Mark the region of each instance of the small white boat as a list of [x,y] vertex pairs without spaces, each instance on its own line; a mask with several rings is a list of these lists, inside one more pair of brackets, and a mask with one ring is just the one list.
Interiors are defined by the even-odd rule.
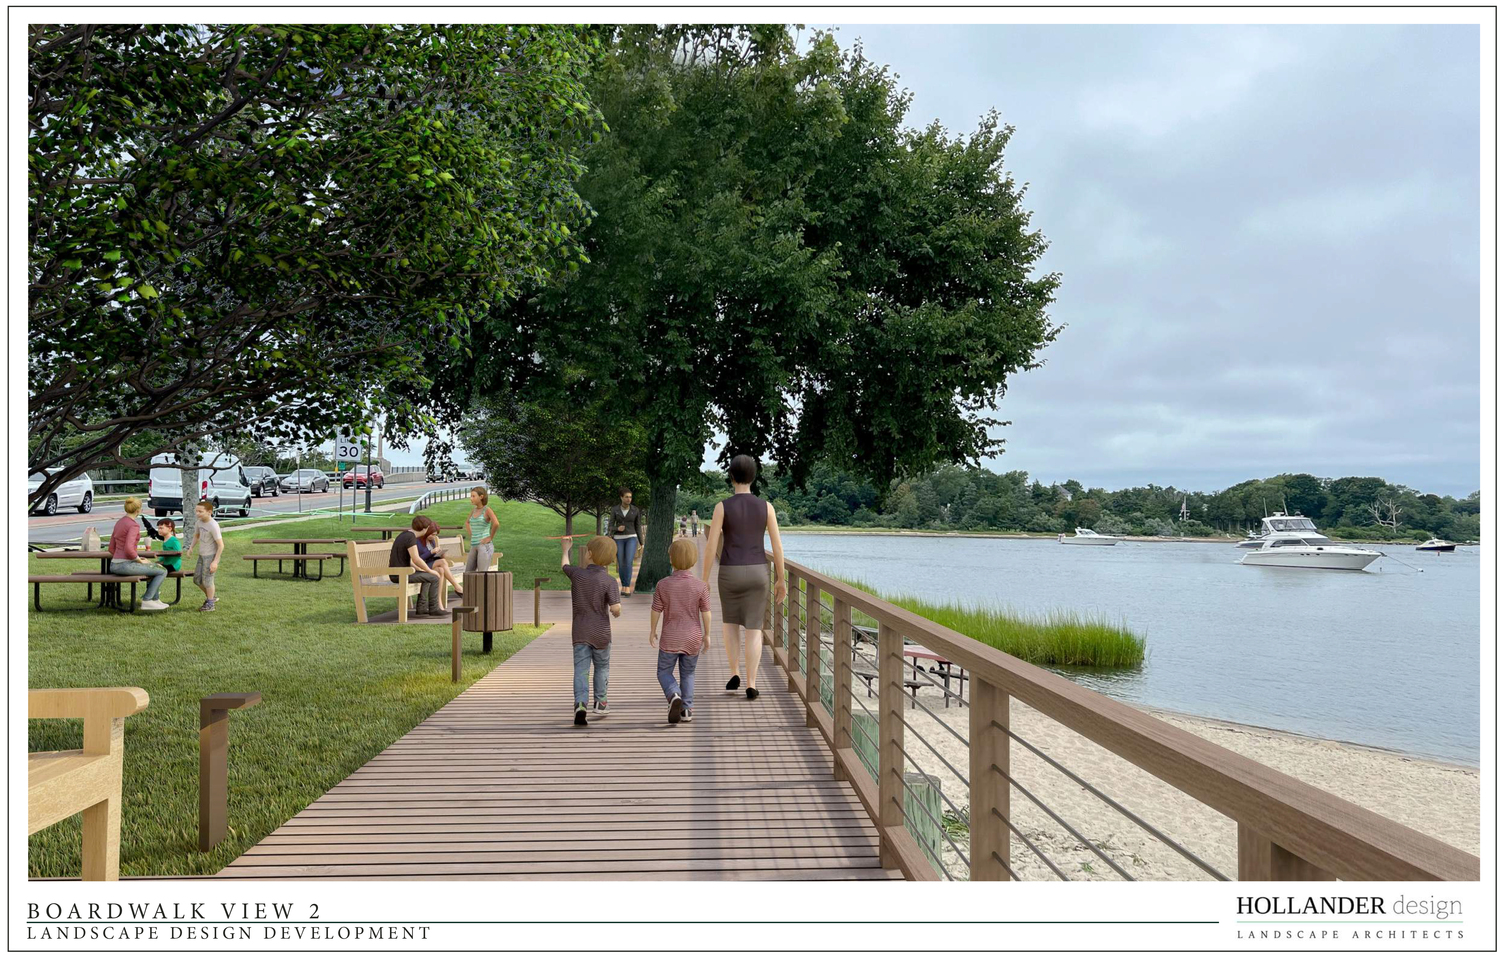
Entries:
[[1420,551],[1439,552],[1452,552],[1456,550],[1456,544],[1434,537],[1423,543],[1416,546],[1416,550]]
[[1377,552],[1334,541],[1319,533],[1312,520],[1302,516],[1287,516],[1278,512],[1264,519],[1258,548],[1246,553],[1238,563],[1254,566],[1360,571],[1383,555]]
[[1112,536],[1099,534],[1089,528],[1076,527],[1072,538],[1062,534],[1058,535],[1059,543],[1077,545],[1112,546],[1118,543],[1118,538]]

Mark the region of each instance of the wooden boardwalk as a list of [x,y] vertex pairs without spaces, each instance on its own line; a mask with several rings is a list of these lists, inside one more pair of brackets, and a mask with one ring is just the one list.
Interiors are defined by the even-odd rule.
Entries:
[[[718,632],[699,663],[693,724],[667,725],[665,701],[655,678],[655,651],[647,642],[650,594],[628,598],[614,628],[610,681],[610,717],[583,728],[572,726],[571,647],[567,592],[548,592],[542,618],[561,621],[221,871],[219,877],[265,879],[460,879],[464,880],[765,879],[812,880],[901,878],[898,871],[881,869],[877,833],[849,783],[833,781],[831,754],[766,649],[760,671],[758,701],[723,689],[729,673]],[[531,606],[528,590],[516,594],[517,610]]]

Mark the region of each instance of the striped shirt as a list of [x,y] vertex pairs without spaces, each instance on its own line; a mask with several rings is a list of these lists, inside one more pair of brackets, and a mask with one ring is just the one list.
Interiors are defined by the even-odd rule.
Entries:
[[603,566],[592,564],[585,566],[566,564],[562,569],[571,581],[572,621],[572,644],[587,644],[598,649],[606,648],[611,644],[610,607],[621,603],[619,583]]
[[704,635],[699,614],[710,610],[707,584],[689,570],[676,570],[671,576],[658,582],[654,591],[652,610],[662,615],[660,649],[664,653],[677,653],[695,656],[701,652]]

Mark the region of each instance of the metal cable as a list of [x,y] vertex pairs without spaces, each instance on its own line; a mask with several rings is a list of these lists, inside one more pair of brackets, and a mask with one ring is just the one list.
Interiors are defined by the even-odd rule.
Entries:
[[1230,881],[1228,877],[1146,821],[1089,783],[1026,740],[1020,737],[1008,728],[992,721],[992,725],[1002,729],[1011,737],[1127,818],[1220,881]]
[[1132,876],[1064,819],[1042,802],[1021,784],[997,765],[992,762],[991,767],[1024,795],[1062,826],[1072,835],[1097,855],[1108,865],[1128,881],[1136,881]]
[[943,792],[939,781],[924,771],[912,758],[904,748],[897,744],[897,748],[905,758],[916,770],[918,774],[928,781],[934,784],[941,798],[946,801],[956,816],[960,817],[967,826],[971,822],[967,808],[962,810]]
[[[1063,881],[1072,881],[1044,854],[1007,818],[999,813],[998,809],[991,807],[991,813],[1002,820],[1010,830],[1016,834],[1029,849],[1039,858]],[[998,854],[994,854],[997,859]]]
[[955,767],[929,742],[922,735],[913,725],[906,721],[903,714],[901,721],[906,727],[912,730],[912,734],[930,750],[965,786],[969,786],[969,780]]

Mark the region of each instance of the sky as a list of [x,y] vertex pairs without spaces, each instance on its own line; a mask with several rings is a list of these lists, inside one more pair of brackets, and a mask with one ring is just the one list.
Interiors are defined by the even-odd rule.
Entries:
[[1208,491],[1283,472],[1378,476],[1434,493],[1468,494],[1480,483],[1479,33],[1474,26],[843,26],[834,29],[841,46],[861,39],[871,60],[890,64],[914,97],[908,125],[940,124],[964,134],[992,107],[1015,129],[1004,165],[1027,189],[1025,204],[1050,244],[1040,268],[1063,275],[1052,319],[1065,327],[1039,369],[1014,376],[999,409],[1007,451],[986,466],[1109,488],[1154,483]]

